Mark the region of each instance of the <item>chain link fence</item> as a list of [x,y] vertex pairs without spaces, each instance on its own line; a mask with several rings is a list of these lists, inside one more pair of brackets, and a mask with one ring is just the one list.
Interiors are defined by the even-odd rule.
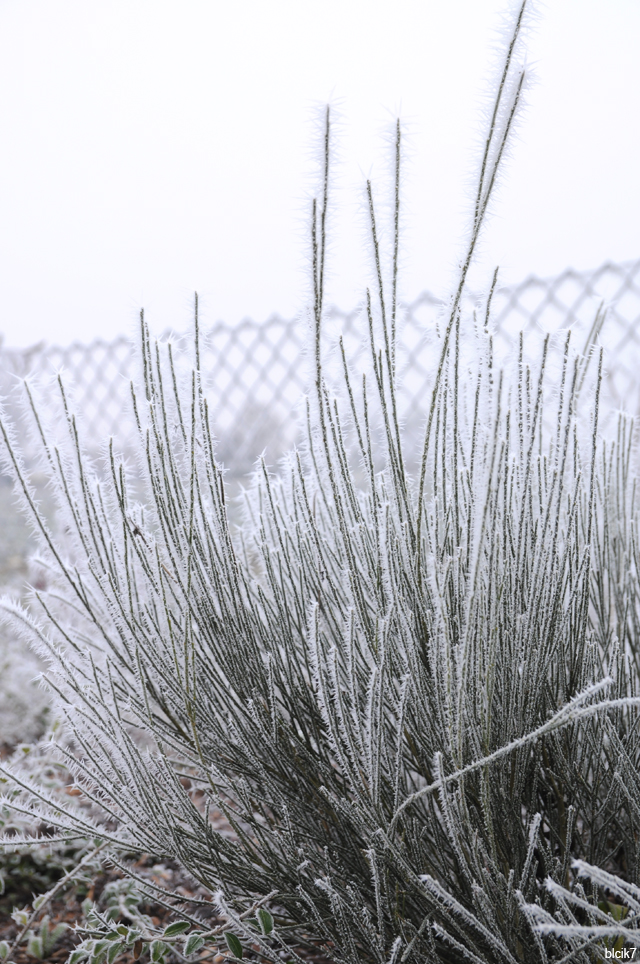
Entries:
[[[309,326],[304,318],[293,321],[274,316],[261,324],[247,320],[234,327],[219,322],[205,336],[200,353],[206,389],[219,441],[218,456],[228,469],[228,479],[233,483],[245,476],[263,450],[271,466],[295,443],[300,420],[292,416],[300,408],[308,383],[307,370]],[[609,410],[640,411],[640,261],[605,265],[588,273],[568,270],[550,280],[531,276],[517,285],[496,288],[492,308],[497,353],[504,355],[517,344],[519,330],[526,331],[528,347],[535,352],[545,332],[571,329],[581,350],[602,302],[608,311],[599,339],[606,348],[603,399]],[[136,377],[137,355],[128,338],[59,347],[40,344],[24,350],[0,347],[0,393],[8,410],[14,409],[22,378],[34,379],[54,395],[58,373],[69,392],[71,407],[78,414],[85,447],[98,453],[101,441],[112,435],[125,452],[133,436],[129,382]],[[445,303],[427,291],[401,309],[398,339],[399,409],[407,435],[420,438],[438,337],[444,318]],[[366,315],[362,308],[346,313],[334,309],[326,314],[326,372],[335,379],[342,365],[336,345],[340,334],[353,369],[366,368],[369,350]],[[27,574],[28,530],[15,508],[9,479],[0,477],[0,584],[23,578]],[[176,357],[185,373],[192,365],[193,351],[189,335],[174,335]],[[466,309],[482,311],[486,296],[467,299]]]
[[[292,416],[307,387],[307,360],[308,325],[304,319],[288,320],[275,316],[260,324],[247,319],[235,327],[219,322],[204,338],[201,354],[207,394],[219,440],[219,454],[233,478],[245,474],[261,451],[272,465],[295,441],[298,422]],[[606,394],[611,407],[640,412],[640,261],[605,265],[587,273],[567,270],[551,280],[531,276],[519,284],[495,289],[492,307],[498,349],[504,353],[517,342],[517,332],[524,328],[530,347],[546,331],[572,328],[581,349],[602,301],[608,309],[600,339],[606,348]],[[80,414],[85,441],[96,442],[112,435],[125,450],[133,432],[129,383],[136,373],[136,353],[127,337],[63,347],[40,344],[24,350],[0,347],[0,390],[10,406],[20,379],[34,376],[44,385],[60,373],[72,397],[73,409]],[[420,428],[429,388],[434,346],[443,317],[444,302],[426,291],[401,310],[398,343],[398,368],[400,376],[400,410],[407,432]],[[362,308],[346,313],[333,309],[327,313],[327,370],[335,372],[340,360],[335,347],[339,335],[343,335],[346,353],[356,369],[366,360],[367,321]],[[183,334],[174,337],[177,355],[184,366],[192,364],[188,337]],[[470,295],[466,308],[474,309],[474,300]]]

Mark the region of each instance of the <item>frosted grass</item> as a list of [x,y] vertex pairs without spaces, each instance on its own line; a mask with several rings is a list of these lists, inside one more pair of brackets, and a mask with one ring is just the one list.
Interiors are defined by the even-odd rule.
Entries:
[[[202,379],[196,301],[193,372],[181,378],[170,345],[153,342],[143,315],[140,324],[141,382],[131,393],[138,434],[138,461],[127,465],[110,442],[101,476],[89,461],[61,386],[67,437],[58,439],[29,391],[26,400],[67,532],[55,539],[37,510],[9,420],[2,419],[5,457],[38,537],[51,589],[33,594],[33,613],[5,600],[4,616],[33,642],[48,666],[45,677],[76,743],[58,748],[93,811],[65,805],[5,766],[1,773],[24,786],[23,807],[59,835],[95,837],[113,855],[131,851],[175,858],[212,893],[226,920],[228,955],[237,957],[243,942],[257,943],[264,958],[300,960],[296,948],[316,942],[337,962],[584,962],[598,960],[598,903],[614,877],[637,889],[640,811],[638,711],[638,514],[632,471],[632,422],[621,419],[615,439],[598,436],[602,353],[547,338],[539,358],[529,359],[522,338],[509,365],[496,366],[491,335],[491,291],[472,319],[460,313],[465,283],[520,104],[525,77],[519,68],[525,3],[516,9],[491,110],[466,252],[442,332],[431,397],[426,400],[424,445],[417,477],[409,473],[396,406],[395,360],[401,127],[395,132],[390,263],[381,256],[381,221],[367,185],[374,284],[363,302],[372,360],[368,379],[353,371],[343,354],[344,391],[330,392],[323,370],[326,252],[332,189],[330,112],[323,118],[321,187],[311,213],[310,379],[306,443],[272,476],[262,462],[245,494],[242,525],[231,525]],[[214,831],[208,812],[221,810],[235,831],[233,837]],[[141,477],[146,499],[135,500]],[[271,914],[254,916],[266,901]]]

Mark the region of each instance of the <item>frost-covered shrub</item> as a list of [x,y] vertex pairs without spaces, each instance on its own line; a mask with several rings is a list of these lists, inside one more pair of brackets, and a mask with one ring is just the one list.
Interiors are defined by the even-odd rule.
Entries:
[[18,743],[32,741],[43,733],[48,712],[49,696],[39,685],[39,677],[43,667],[23,640],[7,627],[0,627],[0,744],[10,747]]
[[[15,744],[29,742],[41,737],[49,720],[49,696],[38,682],[43,666],[25,641],[9,627],[0,625],[0,750],[9,751]],[[10,479],[0,472],[0,586],[5,593],[11,591],[19,595],[21,583],[28,574],[38,582],[38,575],[28,572],[27,560],[31,550],[28,525],[16,507]],[[38,496],[42,504],[47,505],[46,492],[39,486]]]
[[[331,193],[329,114],[325,128],[323,189],[312,213],[313,294],[307,443],[272,477],[262,465],[246,495],[244,524],[231,527],[200,374],[197,318],[194,369],[188,384],[179,379],[169,346],[153,343],[141,318],[142,387],[132,397],[139,433],[139,461],[127,466],[110,445],[102,480],[87,461],[72,413],[65,445],[40,436],[69,540],[61,547],[40,520],[42,554],[53,575],[50,590],[35,594],[39,618],[7,603],[4,611],[36,643],[76,743],[59,749],[83,793],[103,816],[66,806],[34,785],[30,808],[61,835],[87,833],[117,850],[175,858],[212,892],[228,922],[225,946],[237,958],[251,944],[268,960],[311,942],[339,961],[588,962],[603,956],[602,936],[588,931],[608,913],[603,881],[619,877],[637,886],[640,818],[637,638],[639,612],[638,513],[631,473],[631,424],[622,420],[615,439],[597,438],[602,357],[547,340],[541,358],[529,361],[521,341],[504,371],[493,363],[490,293],[474,320],[461,317],[460,305],[468,271],[520,98],[524,75],[513,68],[524,6],[518,12],[488,129],[468,247],[442,332],[431,397],[425,401],[425,443],[418,474],[410,477],[395,405],[400,138],[398,131],[390,266],[382,263],[380,223],[368,188],[375,285],[363,308],[372,353],[369,379],[357,380],[344,359],[344,393],[334,398],[324,377],[322,335],[327,217]],[[8,459],[29,510],[32,498],[10,427],[2,423]],[[217,832],[211,812],[223,812],[234,833]],[[139,474],[147,487],[144,505],[130,497]],[[599,869],[589,883],[579,860]]]

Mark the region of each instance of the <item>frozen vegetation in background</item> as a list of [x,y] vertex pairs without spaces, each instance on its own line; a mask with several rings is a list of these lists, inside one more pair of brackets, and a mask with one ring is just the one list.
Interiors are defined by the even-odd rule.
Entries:
[[[49,696],[40,684],[38,678],[44,667],[25,643],[10,627],[0,625],[0,747],[9,747],[18,743],[31,741],[41,736],[44,729]],[[11,587],[14,592],[18,592],[20,584],[27,576],[27,559],[30,541],[28,525],[15,506],[15,495],[7,477],[0,476],[0,584],[5,592]]]
[[42,669],[42,664],[16,635],[5,627],[0,627],[0,744],[11,746],[21,742],[28,742],[37,738],[42,734],[49,700],[48,695],[39,685],[39,679]]
[[[273,476],[260,464],[245,496],[242,525],[231,525],[201,378],[197,316],[192,376],[178,376],[171,345],[153,343],[141,318],[141,381],[132,398],[139,438],[137,463],[125,464],[111,444],[100,478],[87,459],[71,412],[60,439],[29,396],[27,402],[56,497],[65,538],[55,540],[35,509],[11,426],[4,420],[5,458],[37,527],[48,589],[34,593],[30,611],[5,601],[5,618],[34,643],[72,740],[58,749],[92,810],[65,804],[10,765],[0,771],[20,786],[19,806],[62,841],[81,835],[101,841],[105,854],[140,852],[175,858],[212,893],[225,919],[228,957],[256,947],[264,958],[298,960],[301,947],[320,944],[326,954],[342,962],[594,962],[622,943],[639,944],[640,735],[638,725],[638,512],[632,468],[632,421],[622,418],[610,434],[598,434],[602,353],[563,338],[547,342],[534,359],[520,340],[503,369],[495,364],[491,332],[491,290],[472,318],[460,314],[467,275],[517,114],[525,79],[519,65],[526,4],[514,11],[479,166],[476,198],[456,289],[441,327],[430,398],[425,399],[424,444],[415,475],[409,475],[396,404],[397,279],[400,212],[401,128],[396,129],[394,184],[384,218],[371,184],[366,187],[373,280],[362,311],[370,342],[370,366],[363,376],[343,358],[344,390],[331,393],[322,370],[326,252],[332,195],[330,112],[322,131],[322,182],[311,212],[310,378],[306,442]],[[98,961],[152,940],[141,932],[114,932],[108,920],[94,913],[84,955]],[[220,936],[194,915],[151,954],[217,948]],[[219,834],[208,817],[222,811],[235,832]],[[141,476],[146,488],[143,502],[130,495]]]

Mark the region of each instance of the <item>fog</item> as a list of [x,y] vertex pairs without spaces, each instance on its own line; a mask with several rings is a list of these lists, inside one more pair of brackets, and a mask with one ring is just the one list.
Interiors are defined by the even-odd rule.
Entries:
[[[336,175],[328,299],[347,309],[357,303],[368,280],[362,212],[363,182],[371,177],[381,197],[387,189],[390,164],[389,132],[397,115],[403,120],[404,142],[402,295],[409,300],[426,288],[446,295],[464,229],[503,4],[492,0],[270,0],[182,0],[109,0],[109,4],[84,0],[4,0],[0,9],[0,327],[6,345],[110,338],[131,328],[142,305],[154,329],[188,325],[194,289],[199,291],[206,322],[296,314],[308,300],[308,219],[317,170],[318,109],[330,100],[335,118]],[[640,80],[640,5],[634,0],[552,0],[539,6],[528,46],[533,82],[485,238],[475,282],[479,286],[497,263],[506,282],[531,274],[553,275],[569,265],[582,269],[640,257],[640,189],[638,183]]]

